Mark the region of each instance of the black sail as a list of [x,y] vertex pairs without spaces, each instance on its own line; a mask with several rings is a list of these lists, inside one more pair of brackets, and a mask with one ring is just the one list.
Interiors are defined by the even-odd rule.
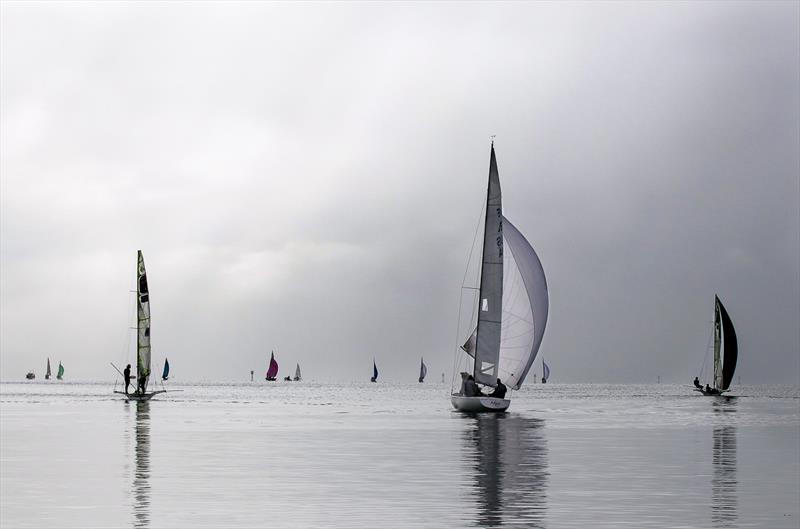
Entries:
[[719,298],[715,296],[715,300],[719,308],[721,318],[724,350],[723,355],[722,384],[723,385],[717,389],[724,390],[728,389],[733,378],[736,366],[738,355],[738,347],[736,334],[731,319]]

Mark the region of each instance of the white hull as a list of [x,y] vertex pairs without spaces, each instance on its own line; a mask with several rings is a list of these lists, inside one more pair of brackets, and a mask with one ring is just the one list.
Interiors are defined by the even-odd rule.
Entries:
[[451,402],[454,408],[458,411],[476,413],[477,412],[504,412],[510,406],[510,400],[484,396],[470,397],[454,394],[451,397]]

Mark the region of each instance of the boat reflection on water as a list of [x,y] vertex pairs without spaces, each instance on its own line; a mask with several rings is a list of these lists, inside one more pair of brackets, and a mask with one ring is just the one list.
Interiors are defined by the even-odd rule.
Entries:
[[[737,520],[737,437],[735,425],[720,425],[713,428],[713,438],[712,464],[713,468],[711,515],[713,527],[735,527]],[[736,411],[736,398],[716,398],[713,404],[714,414],[732,413]]]
[[470,421],[475,424],[464,430],[463,437],[467,465],[474,477],[469,495],[476,497],[477,516],[474,525],[482,527],[512,526],[519,527],[543,527],[546,511],[546,491],[548,479],[548,455],[543,420],[504,414],[476,414],[462,416],[463,420]]
[[150,401],[138,401],[130,404],[135,407],[135,441],[134,452],[135,466],[132,490],[133,498],[133,527],[138,528],[148,528],[150,524],[150,486],[149,482],[150,472]]

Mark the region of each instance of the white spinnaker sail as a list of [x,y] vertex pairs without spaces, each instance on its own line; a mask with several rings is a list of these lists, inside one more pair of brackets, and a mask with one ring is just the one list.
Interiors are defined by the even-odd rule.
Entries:
[[492,145],[491,150],[482,256],[482,262],[478,310],[477,341],[475,350],[474,377],[478,383],[495,386],[498,374],[498,357],[501,332],[503,276],[504,269],[502,208],[501,191],[495,153]]
[[504,217],[504,237],[507,249],[504,261],[504,269],[503,312],[498,376],[507,386],[519,389],[536,357],[542,341],[547,321],[549,308],[549,299],[544,271],[540,260],[531,245],[510,221]]
[[149,378],[151,368],[150,319],[149,291],[146,272],[142,252],[138,250],[137,283],[137,377]]
[[[549,300],[543,267],[535,251],[524,237],[508,219],[503,216],[505,246],[507,250],[504,255],[504,269],[501,334],[497,377],[506,385],[515,389],[519,389],[536,357],[543,338],[549,311]],[[475,340],[475,331],[461,348],[474,358]]]

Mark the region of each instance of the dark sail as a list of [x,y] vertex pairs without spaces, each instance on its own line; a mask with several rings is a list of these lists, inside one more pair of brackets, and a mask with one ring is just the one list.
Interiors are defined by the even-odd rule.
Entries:
[[724,390],[728,389],[733,378],[736,366],[738,354],[738,348],[737,339],[733,324],[725,308],[718,297],[715,296],[715,300],[720,312],[722,328],[724,351],[723,356],[722,385],[717,389]]

